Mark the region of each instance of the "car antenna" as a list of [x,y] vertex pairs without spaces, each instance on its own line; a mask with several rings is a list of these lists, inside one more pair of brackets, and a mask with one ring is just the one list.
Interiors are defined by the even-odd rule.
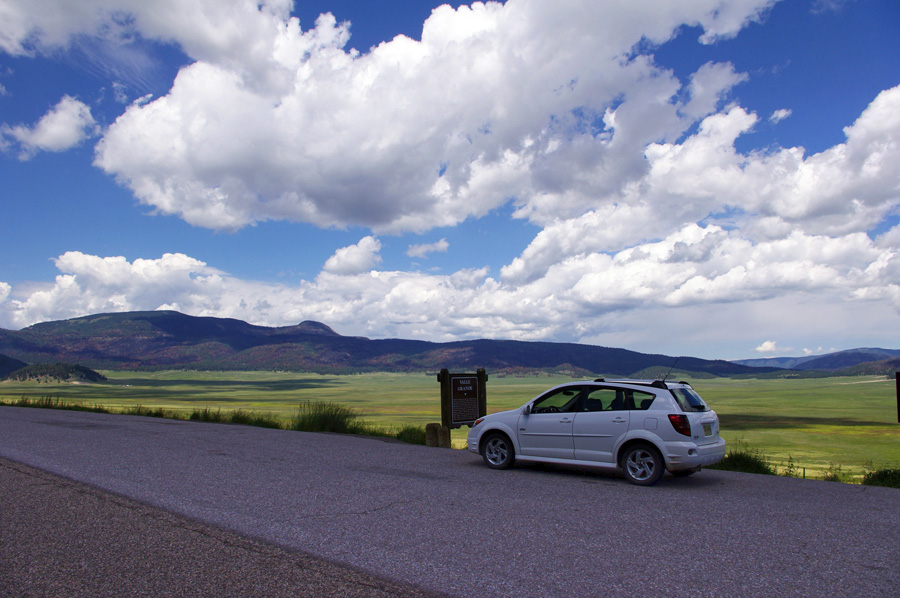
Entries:
[[680,358],[680,357],[681,356],[677,357],[676,358],[672,365],[669,369],[666,374],[661,381],[665,382],[665,381],[671,373]]

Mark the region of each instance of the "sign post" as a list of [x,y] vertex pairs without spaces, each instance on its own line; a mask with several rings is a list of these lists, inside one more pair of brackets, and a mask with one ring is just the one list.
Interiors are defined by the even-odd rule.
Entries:
[[436,378],[441,384],[441,411],[442,425],[451,428],[459,428],[465,425],[471,427],[477,419],[486,415],[486,384],[488,376],[483,368],[479,368],[475,373],[451,373],[446,369],[442,369]]

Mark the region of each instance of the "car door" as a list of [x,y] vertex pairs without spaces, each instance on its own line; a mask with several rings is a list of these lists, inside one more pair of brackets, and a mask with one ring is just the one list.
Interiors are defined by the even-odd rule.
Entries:
[[538,457],[568,459],[574,459],[573,433],[574,409],[582,389],[578,386],[570,386],[552,390],[532,403],[530,412],[519,416],[517,433],[521,455]]
[[621,437],[628,432],[630,415],[626,392],[622,389],[608,388],[595,388],[586,390],[578,412],[574,414],[573,431],[574,459],[581,460],[608,463],[614,462],[614,451]]

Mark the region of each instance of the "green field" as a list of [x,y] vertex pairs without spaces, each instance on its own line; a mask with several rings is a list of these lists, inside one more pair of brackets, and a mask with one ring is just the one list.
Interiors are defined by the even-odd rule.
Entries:
[[[739,443],[758,450],[782,470],[791,459],[801,475],[805,467],[807,477],[821,477],[832,465],[840,465],[842,473],[858,476],[867,468],[900,468],[900,437],[894,380],[881,377],[764,380],[760,379],[707,379],[695,381],[694,386],[720,416],[723,437],[732,445]],[[384,373],[343,376],[265,372],[103,372],[110,381],[104,384],[24,383],[0,382],[0,400],[11,402],[23,397],[45,397],[116,409],[140,406],[172,410],[186,415],[195,409],[250,410],[270,414],[289,422],[300,401],[333,401],[353,408],[365,420],[388,430],[440,421],[440,386],[434,375]],[[517,407],[546,388],[571,379],[557,376],[507,377],[491,376],[487,388],[489,413]],[[468,428],[453,431],[454,446],[463,446]]]

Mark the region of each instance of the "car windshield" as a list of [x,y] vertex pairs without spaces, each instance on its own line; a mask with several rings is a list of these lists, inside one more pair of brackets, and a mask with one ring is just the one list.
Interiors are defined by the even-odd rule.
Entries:
[[683,411],[690,412],[703,412],[711,410],[699,395],[693,389],[684,387],[685,388],[674,388],[670,389]]

